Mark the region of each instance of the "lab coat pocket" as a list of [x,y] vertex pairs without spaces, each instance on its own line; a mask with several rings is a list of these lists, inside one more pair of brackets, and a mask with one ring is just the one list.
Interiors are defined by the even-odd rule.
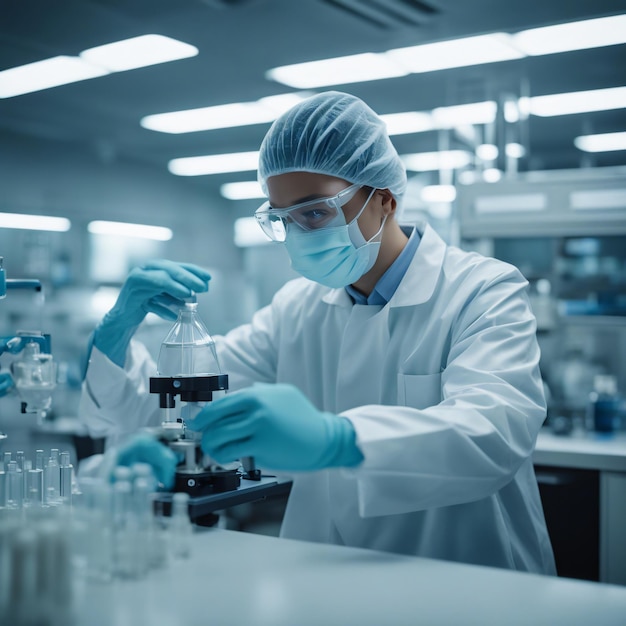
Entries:
[[441,381],[441,373],[426,375],[420,375],[398,374],[398,403],[401,405],[419,409],[424,409],[439,404],[442,398]]

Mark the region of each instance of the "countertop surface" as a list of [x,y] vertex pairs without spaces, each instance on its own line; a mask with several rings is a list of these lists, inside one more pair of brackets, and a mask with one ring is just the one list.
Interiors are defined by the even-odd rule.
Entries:
[[545,428],[539,434],[533,458],[535,464],[607,471],[626,472],[626,432],[621,431],[615,434],[606,435],[592,432],[576,431],[570,435],[555,435],[549,429]]
[[218,529],[208,529],[193,535],[193,552],[188,559],[173,561],[167,568],[151,572],[141,581],[114,581],[108,584],[88,583],[79,593],[77,626],[131,625],[170,626],[322,626],[398,626],[422,624],[536,626],[623,625],[626,614],[626,587],[535,575],[359,549],[304,542]]

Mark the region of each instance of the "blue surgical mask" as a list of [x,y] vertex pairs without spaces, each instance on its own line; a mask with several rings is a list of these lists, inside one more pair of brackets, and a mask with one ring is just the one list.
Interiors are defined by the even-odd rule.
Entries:
[[357,221],[369,202],[375,190],[373,189],[364,205],[355,218],[348,224],[312,232],[307,232],[296,227],[290,228],[285,242],[291,261],[292,268],[306,278],[332,288],[341,288],[355,282],[372,268],[377,258],[381,242],[376,240],[381,233],[386,219],[386,215],[378,232],[369,240],[365,240],[361,232]]

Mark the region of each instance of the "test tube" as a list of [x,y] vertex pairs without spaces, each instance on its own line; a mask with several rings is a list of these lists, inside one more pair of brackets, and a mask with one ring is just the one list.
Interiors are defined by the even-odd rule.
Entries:
[[172,555],[176,558],[188,558],[191,548],[191,537],[193,530],[189,517],[188,509],[189,499],[189,494],[182,492],[178,492],[173,495],[172,502],[172,517],[170,531],[170,543]]
[[25,455],[24,451],[17,451],[16,454],[16,459],[18,470],[24,471],[24,465]]
[[37,451],[36,449],[35,465],[35,469],[44,470],[44,450],[40,449],[38,449]]
[[61,452],[61,460],[59,469],[60,475],[60,498],[64,503],[71,504],[72,498],[72,476],[73,466],[70,462],[70,456],[69,452]]
[[45,469],[45,484],[46,504],[54,506],[54,505],[58,504],[60,492],[60,470],[58,462],[58,449],[53,449],[47,465]]
[[23,504],[23,483],[22,472],[18,470],[16,461],[11,461],[8,466],[8,491],[7,506],[11,508],[22,508]]
[[32,507],[41,507],[43,504],[44,495],[43,486],[43,477],[44,471],[41,469],[32,469],[27,471],[27,493],[26,491],[28,505]]
[[3,455],[3,463],[5,471],[9,470],[8,469],[8,464],[11,462],[12,458],[11,452],[4,452]]
[[6,507],[7,503],[7,483],[6,479],[7,475],[6,471],[0,469],[0,508]]
[[26,506],[28,499],[28,486],[27,482],[28,476],[28,471],[32,469],[32,461],[28,459],[24,459],[22,467],[23,491],[23,495]]
[[137,551],[137,536],[139,530],[136,525],[136,518],[133,513],[132,506],[132,486],[129,480],[118,480],[113,485],[113,503],[114,519],[113,530],[114,564],[115,574],[121,578],[136,578],[139,574]]

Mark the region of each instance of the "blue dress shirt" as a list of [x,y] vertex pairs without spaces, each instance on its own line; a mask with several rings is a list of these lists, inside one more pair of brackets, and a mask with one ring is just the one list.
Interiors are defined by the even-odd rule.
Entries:
[[403,227],[403,231],[409,236],[409,240],[400,254],[378,281],[370,295],[366,296],[355,289],[350,285],[345,287],[346,291],[353,300],[355,304],[366,305],[386,305],[395,292],[406,272],[414,256],[420,241],[420,235],[416,228],[408,229]]

